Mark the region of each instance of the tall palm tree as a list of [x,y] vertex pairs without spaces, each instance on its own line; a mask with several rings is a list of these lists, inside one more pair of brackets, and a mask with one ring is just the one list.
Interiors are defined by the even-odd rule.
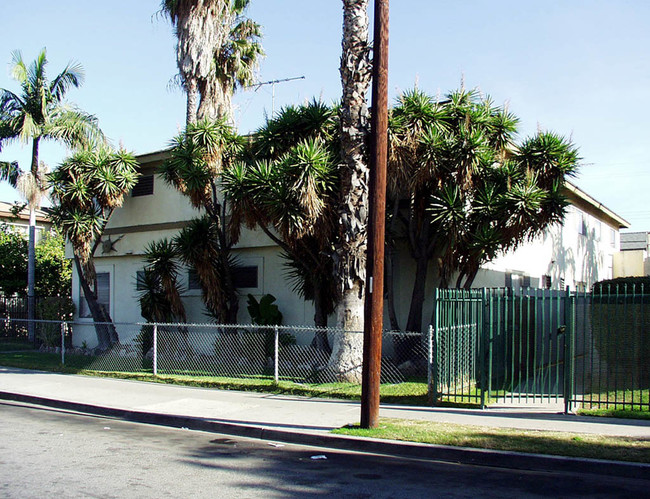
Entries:
[[245,17],[244,13],[251,0],[233,0],[223,22],[225,29],[229,31],[224,42],[215,53],[214,62],[214,73],[207,81],[203,82],[200,88],[201,99],[198,110],[198,119],[206,118],[227,117],[232,124],[233,118],[232,97],[236,89],[254,84],[259,61],[265,55],[260,42],[262,34],[260,25]]
[[213,119],[225,116],[232,121],[231,97],[237,87],[252,83],[257,65],[263,53],[259,40],[261,36],[260,26],[243,15],[251,0],[163,0],[161,4],[161,12],[169,18],[175,28],[177,39],[177,64],[181,82],[187,93],[187,125],[205,118]]
[[15,163],[3,163],[0,167],[0,178],[9,181],[26,198],[30,212],[28,266],[28,288],[29,318],[34,319],[35,248],[35,212],[46,189],[46,170],[44,164],[39,161],[40,142],[51,140],[59,142],[71,148],[84,146],[104,140],[95,117],[65,103],[66,92],[72,87],[79,87],[83,81],[83,69],[79,64],[71,62],[51,81],[47,81],[47,61],[46,52],[44,48],[29,66],[24,62],[21,53],[17,51],[12,54],[11,74],[21,87],[21,93],[17,94],[5,89],[0,89],[0,152],[4,145],[16,141],[27,143],[31,142],[32,150],[31,164],[28,171],[20,171]]
[[[346,331],[362,331],[366,265],[368,198],[368,174],[367,140],[369,135],[367,97],[371,79],[370,46],[368,40],[368,0],[343,0],[343,22],[342,53],[340,71],[343,92],[341,104],[341,154],[344,165],[340,182],[340,205],[339,209],[340,231],[335,257],[335,274],[339,283],[341,297],[336,310],[338,326]],[[330,365],[335,372],[341,373],[341,379],[361,380],[362,345],[363,334],[339,334],[334,344]]]

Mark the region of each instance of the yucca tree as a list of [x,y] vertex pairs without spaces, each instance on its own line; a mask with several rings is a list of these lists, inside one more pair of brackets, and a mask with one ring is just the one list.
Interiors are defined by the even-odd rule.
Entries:
[[566,202],[561,191],[565,178],[576,171],[579,159],[575,147],[566,140],[551,133],[541,133],[517,146],[515,139],[518,119],[504,107],[495,106],[490,99],[473,90],[459,89],[440,101],[419,90],[406,91],[399,99],[391,114],[390,125],[389,187],[393,212],[390,235],[406,239],[416,269],[406,330],[420,332],[426,280],[431,262],[437,262],[438,284],[442,286],[470,287],[481,265],[499,255],[538,235],[549,225],[562,219]]
[[142,278],[138,278],[137,288],[141,289],[140,300],[143,317],[149,321],[166,323],[183,322],[187,320],[185,308],[181,298],[182,288],[179,282],[180,268],[178,261],[179,255],[176,247],[170,239],[165,239],[150,242],[145,249],[145,261],[146,265]]
[[[238,228],[243,224],[251,228],[258,227],[283,250],[283,255],[287,260],[287,274],[295,291],[305,298],[314,302],[315,310],[314,322],[317,327],[326,327],[328,314],[332,314],[337,294],[332,264],[333,243],[337,235],[335,220],[339,169],[338,116],[336,108],[315,100],[303,105],[285,107],[256,132],[250,148],[252,159],[246,163],[239,163],[224,173],[223,188],[232,203],[233,228]],[[327,334],[316,334],[313,345],[324,350],[329,350]]]
[[[336,297],[336,286],[332,271],[333,239],[335,235],[335,197],[338,169],[338,163],[323,143],[317,140],[307,140],[297,144],[276,161],[262,160],[247,165],[241,164],[231,169],[224,177],[224,189],[233,202],[233,218],[242,221],[250,228],[259,227],[283,250],[283,255],[287,260],[288,276],[293,282],[293,288],[305,298],[313,301],[315,308],[314,322],[317,327],[327,327],[327,316],[332,313]],[[324,350],[330,350],[326,334],[319,334],[313,345]]]
[[[136,184],[138,176],[136,158],[124,150],[114,151],[104,146],[79,151],[64,160],[48,177],[55,203],[53,207],[48,209],[51,220],[62,232],[72,245],[75,264],[84,296],[95,323],[112,323],[109,311],[97,301],[97,284],[93,256],[99,245],[105,228],[115,209],[122,205],[126,196]],[[111,325],[95,324],[100,349],[108,349],[119,341],[115,328]]]
[[70,148],[85,146],[104,140],[95,117],[80,110],[64,101],[69,89],[80,86],[84,79],[83,68],[79,64],[71,62],[50,82],[47,78],[47,51],[43,49],[32,63],[27,65],[18,50],[12,53],[11,75],[20,87],[20,94],[6,89],[0,89],[0,153],[5,145],[17,141],[26,144],[31,143],[32,153],[30,168],[26,171],[20,170],[17,163],[0,162],[0,179],[7,181],[21,193],[27,202],[30,214],[28,265],[28,290],[29,318],[34,319],[35,247],[35,210],[39,208],[41,200],[47,188],[45,164],[40,159],[39,153],[41,141],[56,141]]
[[159,168],[162,178],[186,196],[194,207],[203,211],[204,215],[187,226],[174,241],[181,259],[195,269],[203,291],[202,296],[209,313],[219,322],[229,324],[237,322],[238,296],[232,280],[232,265],[231,250],[234,243],[226,222],[228,210],[227,200],[220,195],[219,182],[224,170],[228,170],[241,149],[241,140],[223,118],[215,121],[203,120],[195,124],[188,125],[187,129],[173,141],[170,158]]
[[[370,46],[368,40],[368,0],[343,0],[343,22],[342,53],[340,71],[342,90],[340,127],[341,155],[344,166],[341,173],[339,206],[338,211],[340,232],[335,253],[335,274],[340,288],[340,298],[336,308],[337,325],[345,331],[363,331],[363,314],[366,268],[368,197],[368,183],[369,179],[367,141],[369,135],[367,97],[371,79]],[[343,380],[360,380],[363,348],[363,334],[338,334],[329,364],[334,371],[340,373]]]
[[177,40],[177,64],[181,82],[187,93],[187,124],[194,123],[198,120],[225,117],[232,120],[231,97],[237,87],[247,85],[253,82],[256,69],[263,52],[260,42],[261,30],[259,25],[243,15],[251,0],[164,0],[161,4],[161,12],[170,19],[175,29]]

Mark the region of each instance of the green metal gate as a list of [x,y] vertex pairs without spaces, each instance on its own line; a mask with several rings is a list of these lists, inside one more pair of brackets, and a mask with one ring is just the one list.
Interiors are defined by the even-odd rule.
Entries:
[[448,402],[487,405],[497,402],[515,404],[546,401],[564,404],[565,412],[577,407],[606,407],[650,410],[648,369],[650,350],[650,294],[637,289],[613,290],[592,294],[553,290],[496,288],[468,290],[436,289],[434,319],[430,332],[430,394],[434,403]]

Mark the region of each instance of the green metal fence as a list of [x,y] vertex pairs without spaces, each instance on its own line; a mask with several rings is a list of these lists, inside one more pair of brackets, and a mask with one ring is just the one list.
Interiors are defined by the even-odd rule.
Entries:
[[430,391],[434,403],[450,402],[479,404],[485,406],[495,402],[516,403],[551,401],[564,404],[566,411],[578,408],[601,408],[650,410],[650,403],[648,399],[650,346],[650,294],[640,286],[639,287],[599,289],[594,293],[579,293],[555,290],[527,289],[435,290],[435,320],[430,329],[431,359]]

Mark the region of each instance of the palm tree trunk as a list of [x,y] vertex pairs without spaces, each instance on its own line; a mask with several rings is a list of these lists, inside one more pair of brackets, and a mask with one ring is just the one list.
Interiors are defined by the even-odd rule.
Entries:
[[35,340],[35,288],[35,209],[31,203],[29,207],[30,212],[29,225],[28,256],[28,274],[27,278],[28,288],[28,335],[29,341],[33,343]]
[[363,328],[363,317],[367,237],[368,190],[367,142],[368,132],[368,113],[366,97],[371,79],[371,64],[369,58],[368,29],[368,0],[343,0],[343,34],[340,72],[343,92],[341,110],[341,143],[342,157],[345,164],[341,180],[342,199],[339,211],[341,232],[336,249],[335,271],[341,287],[341,299],[336,309],[337,325],[343,332],[337,335],[329,365],[342,381],[360,381],[361,374],[363,335],[359,333]]
[[[28,337],[30,342],[35,342],[35,246],[35,235],[36,221],[34,201],[31,195],[28,196],[29,210],[29,225],[28,248],[28,273],[27,277],[28,291]],[[31,175],[36,178],[38,171],[40,137],[36,137],[33,141],[32,147]]]
[[198,91],[195,79],[189,79],[186,83],[187,100],[186,105],[186,124],[188,125],[196,123],[197,119],[197,103]]

